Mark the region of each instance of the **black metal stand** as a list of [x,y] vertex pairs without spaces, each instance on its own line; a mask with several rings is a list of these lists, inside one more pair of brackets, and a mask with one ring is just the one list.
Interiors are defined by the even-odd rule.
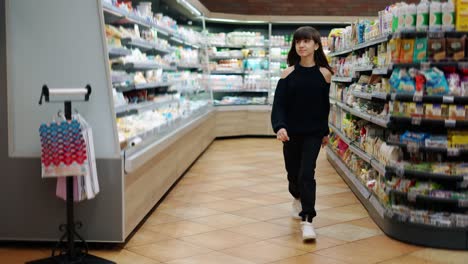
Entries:
[[[73,176],[66,178],[66,187],[67,223],[60,225],[59,230],[64,233],[55,247],[52,251],[51,257],[43,259],[26,262],[28,264],[77,264],[81,263],[92,264],[116,264],[114,262],[88,254],[88,246],[85,240],[80,236],[76,230],[82,227],[82,222],[74,222],[74,193]],[[66,120],[72,120],[72,105],[71,101],[64,101],[64,111]],[[38,104],[42,104],[42,98],[45,97],[45,101],[49,103],[49,96],[53,89],[49,89],[45,84],[42,89],[41,98]],[[84,101],[88,101],[91,93],[91,87],[88,85],[84,91],[77,92],[77,96],[82,92],[85,97]],[[82,245],[77,245],[75,242],[75,238],[79,239]],[[64,96],[72,93],[62,91]],[[53,91],[54,94],[61,94],[60,91]]]

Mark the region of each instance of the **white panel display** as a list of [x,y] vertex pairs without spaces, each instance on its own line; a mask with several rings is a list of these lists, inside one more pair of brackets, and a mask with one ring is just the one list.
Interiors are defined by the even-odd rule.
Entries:
[[59,87],[84,87],[89,83],[93,89],[88,103],[74,102],[72,107],[78,110],[88,121],[92,125],[95,137],[97,158],[119,158],[120,152],[114,114],[110,80],[103,28],[102,13],[99,0],[6,0],[7,28],[7,63],[9,118],[9,155],[15,157],[38,157],[40,153],[40,146],[38,129],[41,122],[48,121],[63,108],[63,104],[58,103],[38,105],[42,85],[47,84],[50,88]]

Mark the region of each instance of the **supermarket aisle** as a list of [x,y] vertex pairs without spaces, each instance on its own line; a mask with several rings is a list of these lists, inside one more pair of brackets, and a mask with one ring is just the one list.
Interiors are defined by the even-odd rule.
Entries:
[[[123,248],[109,251],[95,251],[91,253],[125,264],[155,264],[160,263],[183,264],[241,264],[264,263],[286,264],[315,263],[325,264],[360,263],[466,263],[468,252],[427,249],[398,242],[386,237],[372,221],[364,208],[326,160],[325,151],[321,153],[317,169],[318,195],[317,202],[318,216],[314,222],[319,235],[316,243],[303,244],[299,232],[298,222],[290,218],[289,213],[291,199],[286,187],[280,144],[272,139],[236,139],[216,141],[197,162],[127,244]],[[49,250],[0,248],[0,263],[19,263],[47,255]]]

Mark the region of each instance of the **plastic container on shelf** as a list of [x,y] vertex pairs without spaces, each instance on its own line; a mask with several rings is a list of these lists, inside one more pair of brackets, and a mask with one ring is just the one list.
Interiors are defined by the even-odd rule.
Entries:
[[451,31],[455,30],[455,6],[452,0],[448,0],[448,2],[443,3],[442,6],[442,30],[445,31]]
[[416,30],[419,31],[427,31],[429,27],[429,9],[430,5],[428,1],[426,0],[421,0],[421,1],[417,6],[417,13]]
[[433,0],[430,5],[430,14],[429,27],[429,31],[441,31],[442,27],[442,5],[440,1],[438,0]]

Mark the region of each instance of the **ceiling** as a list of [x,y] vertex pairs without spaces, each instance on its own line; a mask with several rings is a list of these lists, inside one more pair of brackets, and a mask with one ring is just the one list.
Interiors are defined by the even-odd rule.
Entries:
[[[390,4],[395,3],[395,0],[305,0],[198,0],[211,12],[250,15],[286,16],[377,16],[378,12]],[[413,3],[420,2],[417,0],[406,0],[406,2]]]

